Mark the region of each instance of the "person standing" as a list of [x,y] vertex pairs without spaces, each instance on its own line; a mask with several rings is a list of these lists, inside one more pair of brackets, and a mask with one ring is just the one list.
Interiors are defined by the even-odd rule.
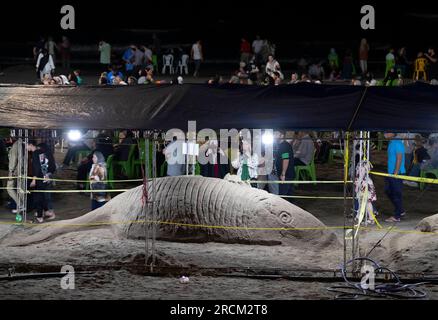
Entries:
[[[384,135],[386,139],[390,140],[388,147],[387,154],[388,158],[387,162],[388,168],[388,174],[395,175],[402,175],[406,174],[405,165],[405,147],[402,140],[395,138],[397,137],[395,133],[385,133]],[[392,177],[385,177],[385,192],[393,205],[395,209],[394,216],[391,217],[385,220],[387,222],[400,222],[401,217],[406,213],[403,208],[402,195],[403,183],[401,179],[397,179]]]
[[49,36],[47,41],[45,45],[45,48],[52,57],[52,58],[55,63],[56,57],[56,51],[60,49],[58,47],[57,45],[53,39],[53,37]]
[[101,152],[95,151],[93,154],[92,161],[93,163],[89,175],[91,195],[91,209],[94,210],[99,208],[103,206],[109,199],[108,193],[104,190],[107,190],[107,170],[105,160],[105,158]]
[[352,79],[352,78],[355,73],[354,69],[354,65],[352,53],[350,49],[347,49],[345,54],[343,62],[342,77],[344,80],[348,79]]
[[59,46],[61,55],[63,69],[69,70],[70,68],[71,48],[71,44],[69,40],[66,36],[62,36],[62,41]]
[[[273,170],[268,176],[268,181],[292,181],[295,177],[294,165],[293,158],[294,160],[294,155],[292,147],[285,139],[285,131],[275,131],[274,134],[273,157]],[[270,188],[271,193],[283,196],[288,196],[292,195],[293,191],[293,185],[290,183],[282,183],[278,184],[273,184]],[[265,158],[265,164],[267,159]]]
[[438,59],[433,48],[429,48],[427,53],[425,55],[428,61],[428,69],[427,67],[428,75],[428,79],[430,80],[434,80],[432,79],[438,80]]
[[238,157],[231,162],[232,166],[237,170],[237,175],[242,181],[246,181],[250,180],[257,179],[257,172],[259,164],[258,158],[257,154],[252,152],[251,144],[248,141],[242,140],[239,152]]
[[39,56],[39,55],[45,47],[45,42],[46,44],[45,38],[42,36],[41,36],[33,48],[34,61],[36,62]]
[[32,152],[32,174],[33,178],[30,184],[30,188],[34,188],[34,205],[37,211],[36,213],[35,220],[38,224],[44,222],[44,214],[46,211],[46,217],[50,220],[55,217],[53,213],[49,212],[48,204],[47,199],[45,192],[47,189],[50,182],[48,179],[50,179],[50,172],[54,172],[56,169],[56,165],[51,157],[47,154],[46,150],[40,149],[42,148],[37,148],[33,142],[28,142],[28,150]]
[[367,65],[369,49],[369,45],[366,39],[364,37],[361,41],[359,49],[359,53],[360,67],[363,75],[364,75],[368,72]]
[[[44,178],[48,179],[46,182],[46,190],[52,190],[54,184],[52,180],[51,180],[56,171],[56,165],[54,155],[52,151],[47,143],[41,143],[37,145],[38,150],[39,150],[47,157],[49,165],[45,174]],[[48,192],[43,193],[47,207],[47,211],[44,212],[44,218],[51,220],[55,219],[55,215],[53,206],[52,193]]]
[[391,47],[388,53],[385,58],[386,62],[386,64],[385,77],[386,77],[391,69],[391,68],[395,67],[395,58],[394,54],[395,50],[392,48]]
[[131,45],[125,50],[123,55],[122,58],[125,64],[125,67],[126,77],[132,76],[134,71],[134,64],[136,47],[135,45]]
[[249,62],[251,54],[251,44],[244,38],[241,39],[240,52],[241,54],[240,61],[245,63],[246,65]]
[[300,131],[297,136],[297,139],[294,139],[293,145],[294,155],[294,166],[306,166],[310,164],[314,158],[315,148],[314,144],[308,132]]
[[163,150],[167,164],[167,176],[179,176],[184,174],[184,163],[185,165],[184,155],[182,154],[183,146],[182,147],[183,142],[174,137],[172,142]]
[[407,76],[407,72],[410,64],[408,60],[405,47],[403,47],[399,49],[396,56],[396,63],[395,67],[398,73],[404,78]]
[[111,45],[105,41],[103,39],[99,44],[100,60],[100,64],[104,70],[105,71],[107,71],[111,63]]
[[134,51],[134,63],[133,61],[134,69],[134,73],[136,76],[141,69],[144,63],[145,54],[143,50],[141,50],[141,48],[136,47]]
[[255,57],[255,61],[257,65],[260,65],[262,62],[262,51],[265,44],[265,42],[261,39],[259,35],[257,35],[255,40],[252,43],[252,49]]
[[197,42],[192,45],[191,53],[191,57],[194,62],[195,66],[194,77],[198,77],[201,64],[201,63],[204,59],[202,46],[200,40],[197,41]]
[[46,75],[51,78],[55,70],[55,66],[52,57],[46,49],[43,49],[41,53],[39,55],[37,60],[36,67],[37,77],[39,77],[41,81],[43,81]]

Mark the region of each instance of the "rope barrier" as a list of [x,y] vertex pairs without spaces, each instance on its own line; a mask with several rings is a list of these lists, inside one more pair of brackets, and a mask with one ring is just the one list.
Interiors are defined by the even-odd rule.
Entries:
[[283,195],[285,196],[280,195],[280,197],[284,198],[301,199],[315,199],[334,200],[342,200],[346,199],[349,200],[353,200],[353,197],[345,197],[347,198],[341,197],[322,196],[289,196]]
[[[344,181],[336,181],[338,180],[330,181],[309,181],[293,180],[289,181],[273,180],[266,181],[260,180],[251,180],[250,183],[254,183],[277,184],[344,184]],[[27,177],[27,179],[32,180],[46,181],[63,182],[82,182],[86,183],[91,181],[85,180],[63,179],[47,178]],[[112,183],[123,182],[143,182],[143,179],[126,179],[124,180],[106,180],[101,182],[109,183],[112,182]],[[0,180],[15,179],[20,178],[15,176],[13,177],[0,177]],[[350,184],[354,181],[345,181]],[[23,178],[25,177],[20,177]]]
[[[127,221],[106,221],[90,223],[66,223],[52,222],[41,224],[27,223],[29,222],[19,223],[11,221],[0,221],[0,225],[17,225],[21,226],[46,228],[53,227],[91,227],[111,225],[136,224],[143,223],[149,223],[165,225],[170,225],[182,227],[215,229],[232,230],[261,231],[312,231],[335,230],[343,230],[341,229],[351,230],[352,226],[335,226],[313,227],[303,227],[299,228],[293,227],[288,228],[286,227],[250,227],[228,226],[213,225],[191,224],[168,221],[138,220],[131,220]],[[427,232],[412,230],[403,230],[392,227],[386,228],[375,228],[360,226],[358,229],[371,232],[392,232],[408,234],[427,235],[438,235],[438,232],[429,231]]]

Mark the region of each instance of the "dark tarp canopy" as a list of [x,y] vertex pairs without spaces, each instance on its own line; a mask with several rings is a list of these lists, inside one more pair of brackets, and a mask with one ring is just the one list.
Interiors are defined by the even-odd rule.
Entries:
[[357,86],[304,84],[277,86],[260,86],[187,84],[181,85],[75,87],[16,86],[0,85],[0,126],[17,128],[38,129],[153,129],[166,130],[172,128],[186,129],[188,121],[195,120],[198,130],[205,128],[217,129],[246,128],[284,128],[300,130],[351,130],[438,131],[438,87],[427,85],[415,85],[400,87],[361,87]]

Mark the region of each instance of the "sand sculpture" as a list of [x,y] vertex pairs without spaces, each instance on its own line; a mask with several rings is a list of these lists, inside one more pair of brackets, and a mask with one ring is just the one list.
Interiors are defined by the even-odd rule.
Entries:
[[[338,243],[337,237],[331,230],[323,230],[324,224],[308,212],[275,195],[243,184],[226,180],[196,176],[156,178],[154,182],[148,181],[148,193],[154,201],[154,210],[156,219],[163,222],[197,225],[197,227],[171,224],[157,224],[157,240],[193,242],[214,242],[271,245],[294,245],[300,243],[321,247]],[[115,197],[104,206],[75,219],[50,223],[48,227],[28,236],[18,235],[4,240],[3,244],[21,246],[40,242],[51,239],[65,233],[92,228],[111,228],[118,237],[134,239],[145,239],[144,211],[148,220],[153,220],[152,209],[143,210],[143,186],[139,186]],[[303,230],[249,230],[245,228],[304,228]],[[305,230],[305,228],[320,228],[316,230]],[[212,226],[224,226],[232,228],[210,227]]]

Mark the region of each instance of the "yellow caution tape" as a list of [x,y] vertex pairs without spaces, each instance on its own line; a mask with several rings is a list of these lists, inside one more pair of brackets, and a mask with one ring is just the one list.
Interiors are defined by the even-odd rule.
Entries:
[[[256,183],[275,184],[342,184],[346,183],[343,181],[275,181],[273,180],[269,181],[249,180],[250,183]],[[345,181],[350,184],[354,182],[351,181]]]
[[401,175],[396,175],[378,172],[371,171],[370,173],[377,176],[389,177],[392,178],[404,180],[416,182],[434,184],[438,184],[438,179],[426,178],[416,177]]
[[344,183],[346,183],[348,179],[348,173],[349,155],[349,132],[347,132],[346,135],[345,144],[344,161]]

